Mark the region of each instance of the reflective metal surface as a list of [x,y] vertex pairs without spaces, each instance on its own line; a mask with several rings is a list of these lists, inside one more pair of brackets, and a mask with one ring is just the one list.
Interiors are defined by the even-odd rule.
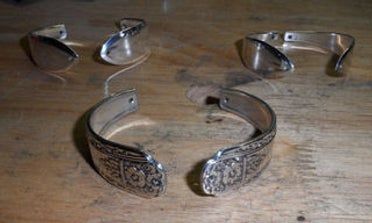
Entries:
[[31,54],[33,60],[37,66],[44,70],[56,72],[62,72],[67,70],[77,62],[79,57],[77,53],[63,42],[67,37],[67,32],[66,28],[64,24],[60,24],[40,29],[33,31],[28,34],[28,38]]
[[290,50],[308,50],[322,53],[331,52],[333,55],[329,64],[331,72],[333,72],[333,75],[339,76],[344,75],[344,65],[355,44],[354,38],[350,35],[337,33],[317,32],[307,32],[290,31],[286,32],[274,32],[250,34],[244,39],[242,56],[245,66],[251,70],[265,75],[277,71],[285,71],[293,69],[294,65],[291,59],[285,54]]
[[150,52],[146,46],[146,42],[144,32],[146,25],[145,21],[141,19],[131,18],[123,18],[119,23],[119,28],[122,30],[110,36],[101,47],[100,55],[103,60],[111,64],[118,65],[126,65],[133,64],[141,60],[147,56]]
[[[112,130],[120,127],[115,124],[122,118],[138,109],[138,100],[134,90],[123,91],[100,102],[93,108],[88,118],[88,128],[87,135],[93,161],[99,173],[110,183],[122,189],[142,197],[150,198],[159,196],[165,192],[167,182],[165,168],[148,153],[142,149],[128,146],[111,141],[107,137]],[[225,89],[220,92],[220,108],[240,116],[254,125],[259,133],[254,137],[231,147],[221,149],[211,158],[206,162],[201,175],[201,183],[204,193],[212,195],[218,195],[241,187],[260,174],[263,169],[267,166],[271,158],[271,148],[276,130],[276,119],[273,110],[264,102],[258,98],[238,90],[229,90]]]

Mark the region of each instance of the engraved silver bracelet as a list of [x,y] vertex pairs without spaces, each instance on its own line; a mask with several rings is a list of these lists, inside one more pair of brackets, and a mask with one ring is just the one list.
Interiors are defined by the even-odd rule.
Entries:
[[[92,108],[87,121],[87,137],[93,161],[98,172],[110,183],[124,190],[142,197],[150,198],[159,196],[165,192],[167,181],[166,169],[152,155],[142,149],[117,143],[105,138],[109,129],[123,117],[136,111],[139,105],[135,90],[120,92],[104,99]],[[252,124],[257,129],[257,135],[233,146],[220,149],[209,159],[205,163],[200,176],[200,183],[204,193],[210,195],[219,195],[226,192],[238,189],[260,174],[270,161],[273,141],[276,133],[276,117],[274,112],[267,103],[256,97],[242,91],[229,89],[221,89],[219,97],[219,105],[221,109],[235,114]]]

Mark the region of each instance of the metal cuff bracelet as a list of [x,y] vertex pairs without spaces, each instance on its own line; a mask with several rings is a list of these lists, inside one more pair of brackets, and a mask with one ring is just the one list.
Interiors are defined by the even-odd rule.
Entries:
[[[67,31],[64,24],[59,24],[38,29],[33,31],[28,34],[28,39],[32,58],[37,66],[44,70],[55,72],[63,72],[69,69],[79,60],[79,56],[72,48],[68,46],[64,40],[67,38]],[[111,64],[120,65],[125,65],[134,63],[149,55],[149,51],[146,46],[147,42],[143,40],[143,35],[138,35],[146,26],[145,20],[132,18],[125,18],[119,21],[119,25],[120,31],[110,36],[110,38],[101,46],[100,55],[103,60]]]
[[146,27],[146,24],[144,20],[136,18],[124,18],[119,21],[119,25],[120,31],[110,36],[105,42],[102,46],[100,52],[100,57],[108,63],[116,65],[126,65],[135,63],[145,57],[149,54],[149,50],[146,46],[147,43],[144,36],[143,31]]
[[[141,149],[128,146],[111,141],[105,137],[109,128],[122,118],[138,109],[138,101],[134,90],[120,92],[103,100],[93,107],[89,115],[87,126],[87,136],[93,161],[98,172],[110,183],[120,188],[137,195],[149,198],[158,196],[165,192],[166,186],[166,172],[162,164],[147,152]],[[205,163],[200,178],[201,186],[205,194],[218,195],[241,187],[260,174],[263,169],[267,166],[271,158],[271,149],[276,130],[276,116],[270,106],[260,99],[254,96],[238,90],[224,89],[220,91],[219,105],[221,109],[236,114],[252,124],[256,128],[257,134],[252,138],[233,146],[221,149]]]
[[57,72],[61,72],[67,70],[78,61],[79,57],[77,53],[71,48],[61,41],[67,39],[67,32],[66,28],[64,24],[60,24],[58,25],[50,26],[33,31],[28,34],[28,39],[32,58],[35,64],[44,70],[52,71]]
[[263,74],[267,74],[276,71],[286,71],[294,68],[293,62],[287,57],[285,53],[290,50],[308,50],[318,52],[325,52],[329,51],[334,54],[330,64],[332,66],[331,71],[338,76],[344,75],[343,66],[345,62],[346,58],[351,52],[356,42],[352,36],[346,34],[322,32],[309,32],[289,31],[284,33],[274,32],[249,34],[243,41],[243,45],[242,58],[245,65],[249,69]]

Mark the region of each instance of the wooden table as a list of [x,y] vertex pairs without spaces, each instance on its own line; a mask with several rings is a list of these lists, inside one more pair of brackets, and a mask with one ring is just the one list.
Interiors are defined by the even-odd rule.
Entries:
[[[0,222],[132,222],[372,222],[372,38],[372,4],[368,1],[183,1],[49,1],[26,0],[17,5],[9,0],[0,2],[0,172]],[[93,54],[108,35],[116,31],[114,22],[123,17],[141,17],[149,23],[148,42],[153,54],[146,62],[116,78],[110,86],[112,91],[134,87],[138,90],[141,110],[130,118],[126,124],[140,120],[145,124],[131,127],[113,137],[117,140],[131,144],[137,143],[151,151],[168,169],[168,189],[164,196],[149,200],[133,196],[110,185],[95,172],[91,165],[84,135],[84,113],[103,97],[103,82],[113,73],[124,68],[98,63]],[[235,193],[216,198],[201,196],[197,184],[201,162],[212,155],[217,149],[240,140],[253,129],[241,121],[221,111],[214,105],[203,105],[205,96],[214,93],[216,86],[241,89],[263,98],[275,109],[278,120],[278,132],[273,151],[273,158],[267,170],[248,186]],[[347,77],[338,78],[325,75],[324,66],[330,55],[306,53],[295,57],[296,69],[282,78],[261,80],[247,71],[240,61],[236,44],[246,33],[271,30],[302,30],[331,31],[352,34],[357,41],[353,56],[353,63]],[[29,31],[38,27],[60,23],[67,24],[70,40],[81,45],[75,47],[81,56],[81,61],[68,72],[56,75],[39,71],[29,59],[21,45],[21,38]]]

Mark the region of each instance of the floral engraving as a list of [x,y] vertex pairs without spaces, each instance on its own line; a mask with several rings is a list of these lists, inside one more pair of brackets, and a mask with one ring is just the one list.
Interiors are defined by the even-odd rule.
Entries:
[[166,182],[166,178],[164,170],[158,168],[156,161],[151,162],[146,159],[146,157],[141,157],[137,154],[135,154],[131,151],[126,151],[122,148],[118,148],[113,145],[104,143],[100,141],[88,134],[88,142],[90,146],[93,160],[98,171],[107,181],[116,186],[140,196],[145,197],[155,197],[165,192]]
[[[210,194],[217,195],[228,191],[237,189],[248,183],[262,172],[269,162],[271,158],[271,147],[275,132],[263,138],[259,141],[251,144],[247,144],[237,148],[234,152],[227,154],[230,156],[224,157],[223,155],[216,160],[211,160],[211,162],[207,163],[202,174],[202,186],[205,193]],[[252,152],[251,148],[254,148],[254,152]]]

